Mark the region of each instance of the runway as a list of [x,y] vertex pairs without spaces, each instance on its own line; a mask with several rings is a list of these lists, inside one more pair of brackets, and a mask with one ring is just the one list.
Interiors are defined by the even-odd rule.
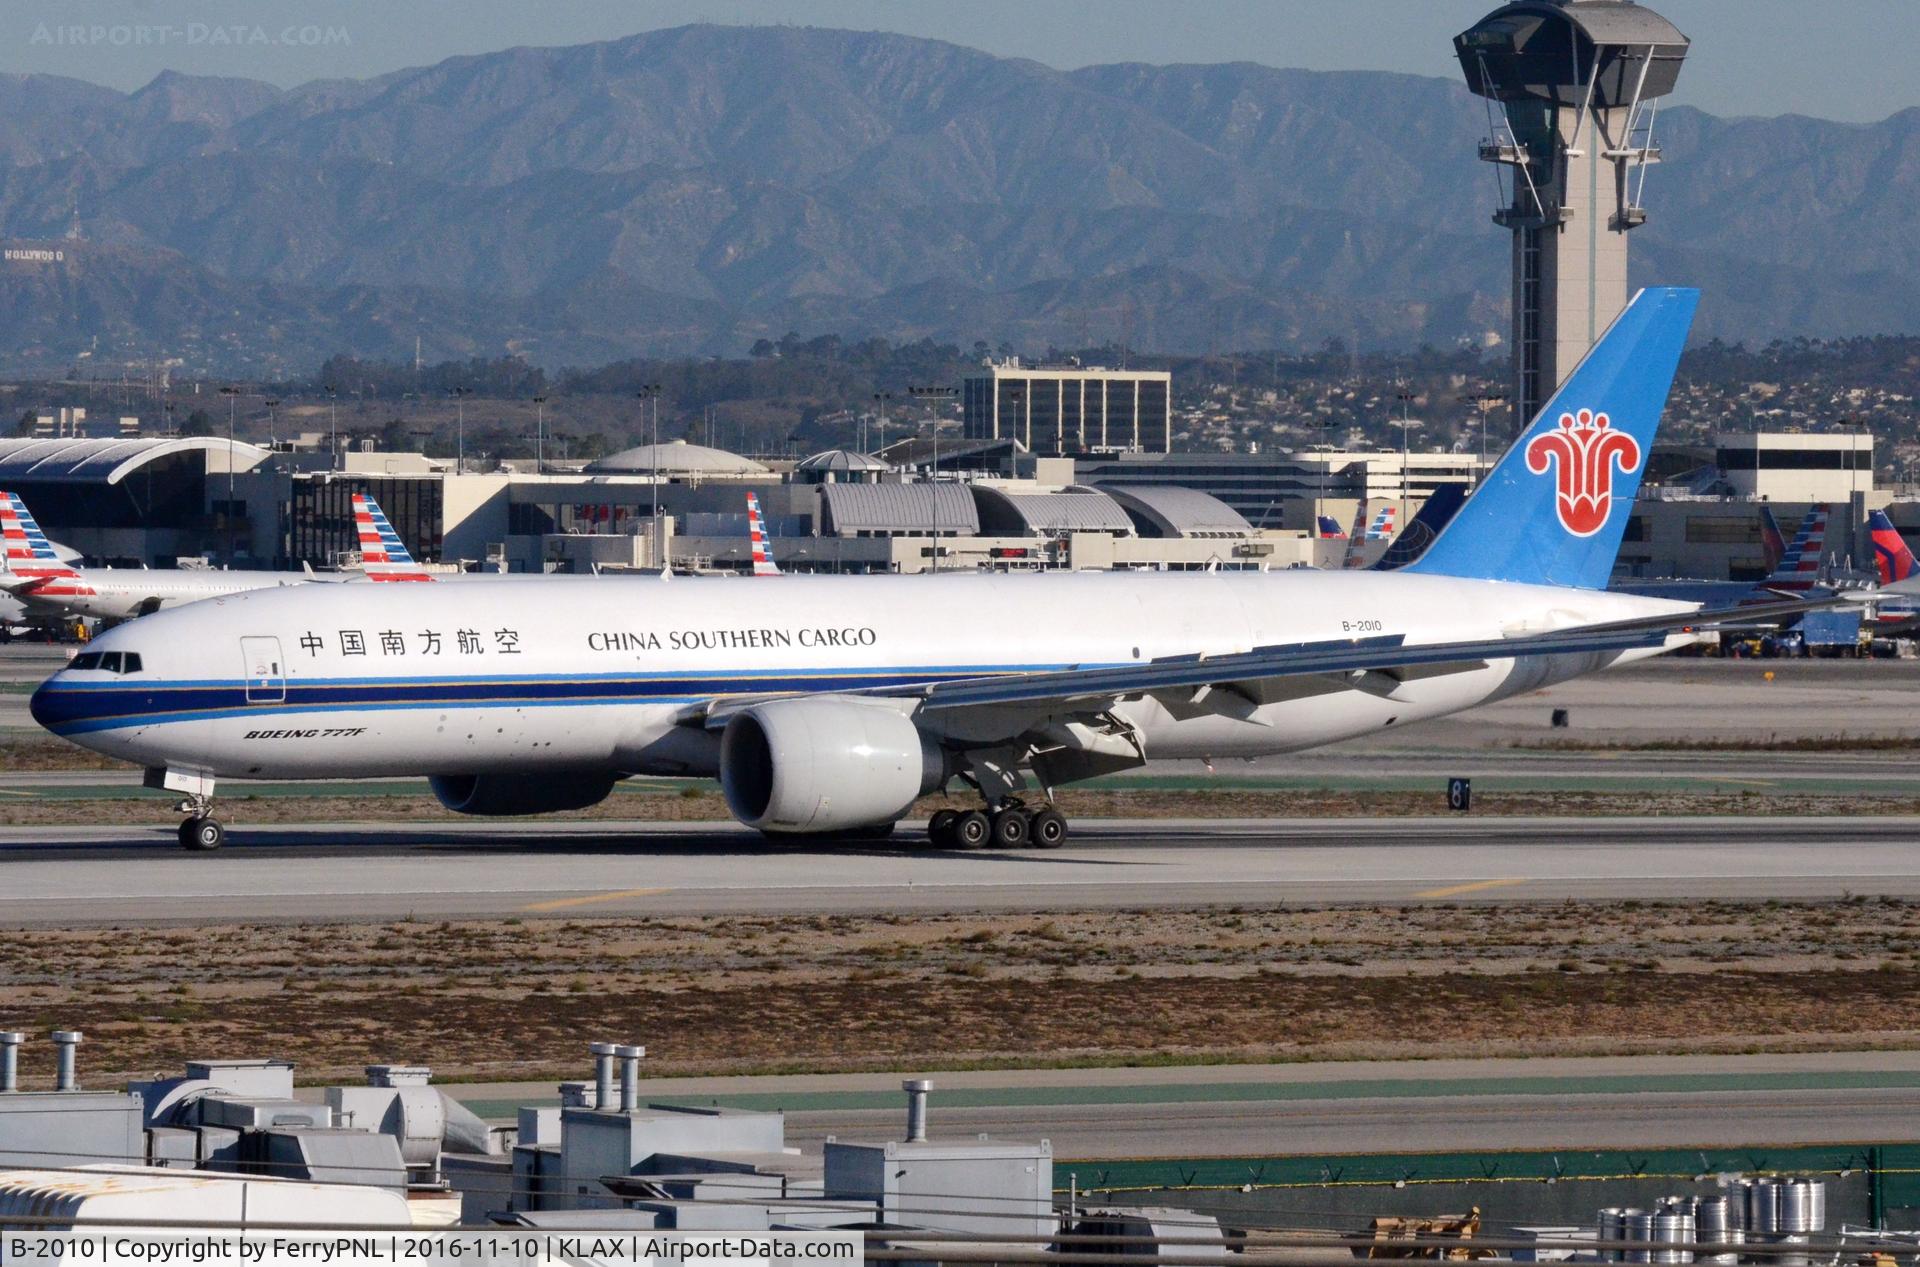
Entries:
[[[932,1071],[932,1126],[937,1136],[967,1138],[983,1131],[1002,1139],[1048,1138],[1061,1161],[1154,1157],[1252,1156],[1695,1146],[1716,1148],[1848,1144],[1882,1139],[1889,1121],[1907,1120],[1920,1106],[1920,1052],[1875,1052],[1663,1057],[1542,1058],[1014,1071]],[[645,1102],[728,1105],[786,1113],[788,1142],[813,1150],[828,1136],[865,1140],[897,1138],[903,1116],[898,1074],[646,1079],[640,1086]],[[519,1103],[553,1103],[551,1085],[481,1084],[446,1089],[490,1120],[508,1120]]]
[[249,827],[235,823],[236,844],[213,856],[186,853],[168,828],[0,828],[0,924],[201,923],[218,920],[370,920],[453,917],[1091,909],[1277,902],[1507,902],[1570,899],[1808,898],[1860,894],[1920,896],[1920,817],[1456,818],[1296,821],[1156,820],[1082,822],[1062,851],[961,852],[926,849],[905,833],[894,846],[796,847],[773,844],[733,824],[506,822],[423,828],[403,823]]

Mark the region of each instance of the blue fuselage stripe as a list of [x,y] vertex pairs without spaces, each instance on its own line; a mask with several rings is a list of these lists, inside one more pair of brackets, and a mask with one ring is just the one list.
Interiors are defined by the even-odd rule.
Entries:
[[62,735],[230,716],[249,717],[344,710],[385,711],[402,709],[571,706],[625,704],[673,704],[729,696],[864,690],[1061,667],[1032,665],[740,673],[450,678],[358,679],[299,681],[196,680],[189,682],[93,683],[49,682],[32,697],[32,715],[46,728]]

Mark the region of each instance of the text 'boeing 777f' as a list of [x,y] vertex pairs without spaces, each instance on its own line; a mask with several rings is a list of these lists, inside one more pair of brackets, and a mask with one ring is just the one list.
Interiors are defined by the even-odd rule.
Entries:
[[1055,786],[1166,759],[1295,751],[1459,711],[1690,642],[1694,605],[1604,591],[1697,299],[1693,290],[1643,290],[1421,558],[1401,571],[789,577],[776,586],[697,578],[541,578],[504,586],[380,585],[304,587],[241,594],[162,613],[103,636],[96,651],[140,656],[135,674],[75,666],[53,676],[32,699],[35,718],[78,744],[149,767],[151,781],[185,794],[184,842],[211,848],[223,834],[207,810],[217,779],[425,775],[449,809],[491,816],[588,807],[629,774],[716,776],[738,820],[773,834],[889,832],[923,794],[958,780],[979,790],[982,810],[939,815],[929,828],[941,845],[1059,845],[1068,825],[1046,800]]

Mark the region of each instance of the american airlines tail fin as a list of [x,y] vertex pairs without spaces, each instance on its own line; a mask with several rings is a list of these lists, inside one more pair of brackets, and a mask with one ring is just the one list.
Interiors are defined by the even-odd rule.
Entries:
[[1765,589],[1793,592],[1811,589],[1820,578],[1830,507],[1826,505],[1816,505],[1809,510],[1792,539],[1783,550],[1779,561],[1762,583]]
[[369,580],[382,582],[429,581],[433,579],[412,557],[376,501],[371,496],[356,493],[351,496],[362,568]]
[[1367,514],[1369,500],[1363,497],[1358,502],[1352,527],[1347,536],[1348,544],[1342,564],[1342,569],[1351,569],[1358,566],[1362,557],[1367,536]]
[[1762,503],[1759,508],[1764,561],[1769,573],[1778,568],[1785,552],[1786,542],[1780,526],[1769,505]]
[[1909,547],[1884,511],[1876,510],[1869,514],[1868,526],[1880,583],[1884,586],[1910,580],[1916,576],[1916,559]]
[[1647,288],[1638,292],[1501,459],[1428,551],[1405,572],[1603,590],[1610,576],[1698,300],[1697,289]]
[[1366,536],[1367,540],[1389,540],[1393,537],[1396,514],[1396,507],[1391,503],[1379,512],[1367,529]]
[[749,492],[746,496],[752,557],[752,575],[759,577],[782,575],[777,566],[770,558],[767,537],[756,494]]
[[36,592],[45,589],[51,581],[76,581],[81,575],[64,562],[41,530],[21,498],[13,493],[0,491],[0,541],[5,547],[0,553],[0,587],[14,593]]

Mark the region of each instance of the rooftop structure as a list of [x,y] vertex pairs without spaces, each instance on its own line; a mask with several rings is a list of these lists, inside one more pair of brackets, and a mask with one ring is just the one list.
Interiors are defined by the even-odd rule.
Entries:
[[962,384],[962,432],[968,440],[1014,439],[1033,453],[1048,455],[1135,451],[1166,452],[1171,448],[1171,375],[1165,371],[1142,371],[1073,366],[1024,367],[1014,358],[966,376]]

